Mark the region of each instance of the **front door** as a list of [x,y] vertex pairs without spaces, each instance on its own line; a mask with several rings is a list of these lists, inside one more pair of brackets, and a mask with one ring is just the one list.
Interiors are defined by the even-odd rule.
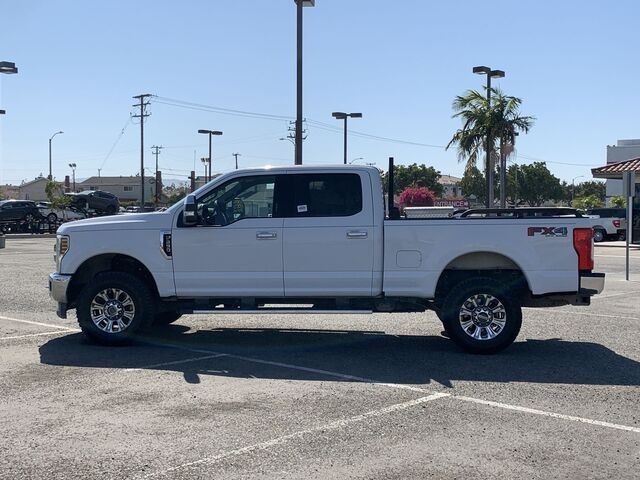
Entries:
[[336,296],[370,296],[372,291],[374,252],[374,229],[370,180],[362,173],[320,173],[288,174],[288,181],[293,193],[289,197],[290,207],[284,223],[284,268],[285,296],[299,297]]
[[234,178],[196,198],[198,204],[199,222],[197,226],[177,226],[173,231],[173,253],[174,275],[177,295],[181,297],[245,297],[284,296],[283,275],[282,238],[283,218],[278,218],[276,203],[278,183],[275,175],[252,175]]

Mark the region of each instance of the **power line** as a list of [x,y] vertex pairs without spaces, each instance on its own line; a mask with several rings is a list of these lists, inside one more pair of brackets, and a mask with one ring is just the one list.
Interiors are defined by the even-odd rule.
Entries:
[[140,165],[141,187],[141,197],[140,206],[143,211],[144,209],[144,192],[145,188],[144,177],[144,119],[151,114],[146,112],[146,108],[149,104],[149,102],[145,100],[150,97],[150,94],[142,94],[140,95],[132,97],[139,100],[139,104],[134,104],[133,107],[139,107],[141,113],[131,115],[132,118],[140,118]]

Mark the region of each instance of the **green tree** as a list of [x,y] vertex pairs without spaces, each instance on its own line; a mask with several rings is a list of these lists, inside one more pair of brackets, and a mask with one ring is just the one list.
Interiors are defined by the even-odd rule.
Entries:
[[572,205],[575,208],[582,210],[586,210],[588,209],[602,207],[603,203],[597,196],[593,195],[588,195],[590,196],[577,197],[573,200]]
[[[398,165],[394,167],[394,178],[396,194],[404,190],[409,187],[425,187],[435,193],[438,197],[442,195],[443,191],[443,187],[438,181],[441,176],[440,172],[423,164],[419,165],[414,163],[408,166]],[[387,193],[388,183],[388,172],[384,172],[382,176],[384,192]]]
[[[505,95],[500,89],[491,88],[492,102],[490,106],[485,95],[475,90],[469,90],[463,95],[457,96],[453,102],[454,118],[461,118],[463,127],[456,131],[446,147],[446,150],[455,145],[457,149],[458,160],[466,162],[465,171],[477,166],[478,158],[485,149],[487,137],[491,133],[491,143],[489,147],[491,154],[492,164],[495,162],[496,147],[500,145],[501,151],[505,146],[514,144],[516,133],[527,133],[534,124],[534,117],[521,115],[519,111],[522,100],[516,97]],[[484,171],[486,176],[492,165],[485,165]]]
[[57,209],[63,209],[68,206],[70,202],[70,198],[62,193],[60,185],[53,180],[49,180],[45,187],[45,193],[49,202],[51,203],[52,208]]
[[560,180],[551,173],[546,166],[545,162],[534,162],[533,164],[527,165],[520,165],[518,169],[518,197],[531,206],[539,206],[549,200],[559,201],[564,199],[565,195],[561,185]]
[[485,177],[476,166],[466,170],[460,182],[460,186],[464,195],[468,199],[474,197],[477,202],[483,203],[486,195],[486,184]]
[[606,184],[602,181],[593,180],[579,183],[580,184],[575,185],[575,197],[595,196],[596,197],[603,201],[605,200],[606,192]]
[[627,201],[626,200],[623,196],[615,196],[611,198],[611,203],[614,207],[621,208],[626,208]]

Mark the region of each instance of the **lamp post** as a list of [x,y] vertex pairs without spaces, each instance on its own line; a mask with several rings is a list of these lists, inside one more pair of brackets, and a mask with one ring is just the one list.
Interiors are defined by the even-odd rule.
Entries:
[[240,153],[234,153],[232,154],[235,158],[235,168],[237,171],[238,167],[238,156],[242,156],[241,155]]
[[204,167],[204,183],[207,183],[207,179],[208,175],[207,172],[208,172],[207,168],[208,162],[208,158],[206,157],[201,157],[201,162],[203,163]]
[[296,105],[295,138],[295,165],[302,165],[302,145],[303,139],[302,134],[303,112],[303,7],[315,7],[315,0],[293,0],[296,4],[297,32],[297,69],[296,92]]
[[77,166],[76,163],[71,163],[70,162],[69,167],[71,167],[72,171],[73,192],[75,193],[76,192],[75,177],[75,170]]
[[203,129],[199,129],[197,133],[203,134],[207,134],[209,137],[209,150],[208,163],[209,167],[208,174],[208,178],[205,179],[207,182],[211,180],[211,173],[212,151],[212,136],[214,135],[218,136],[223,135],[223,131],[216,131]]
[[[494,182],[494,173],[493,164],[491,156],[493,148],[492,147],[492,137],[490,127],[487,132],[486,149],[486,154],[487,196],[486,200],[488,209],[493,206],[494,196],[493,188]],[[505,76],[505,72],[501,70],[493,70],[489,67],[483,66],[475,66],[471,71],[475,74],[486,75],[487,79],[486,87],[487,91],[487,105],[489,109],[491,105],[491,78],[502,78]]]
[[580,175],[573,178],[572,177],[572,182],[571,201],[571,206],[573,206],[573,202],[575,197],[575,180],[579,178],[584,178],[584,175]]
[[59,131],[55,133],[49,138],[49,171],[48,180],[52,180],[53,179],[52,174],[52,141],[55,136],[59,134],[63,134],[65,132],[61,131]]
[[347,120],[349,117],[354,118],[362,118],[362,113],[356,112],[357,113],[333,112],[332,116],[339,120],[344,120],[344,142],[343,147],[344,151],[343,155],[343,159],[345,166],[347,163]]
[[364,157],[358,157],[354,159],[353,159],[347,163],[352,164],[360,160],[364,160]]

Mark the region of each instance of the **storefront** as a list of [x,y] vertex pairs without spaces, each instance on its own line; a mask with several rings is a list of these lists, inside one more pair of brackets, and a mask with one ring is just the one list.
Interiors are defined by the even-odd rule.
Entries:
[[631,239],[633,244],[640,244],[640,183],[640,157],[592,169],[592,174],[594,178],[622,180],[624,172],[635,172],[636,176],[635,193],[633,204],[633,216],[631,228]]

